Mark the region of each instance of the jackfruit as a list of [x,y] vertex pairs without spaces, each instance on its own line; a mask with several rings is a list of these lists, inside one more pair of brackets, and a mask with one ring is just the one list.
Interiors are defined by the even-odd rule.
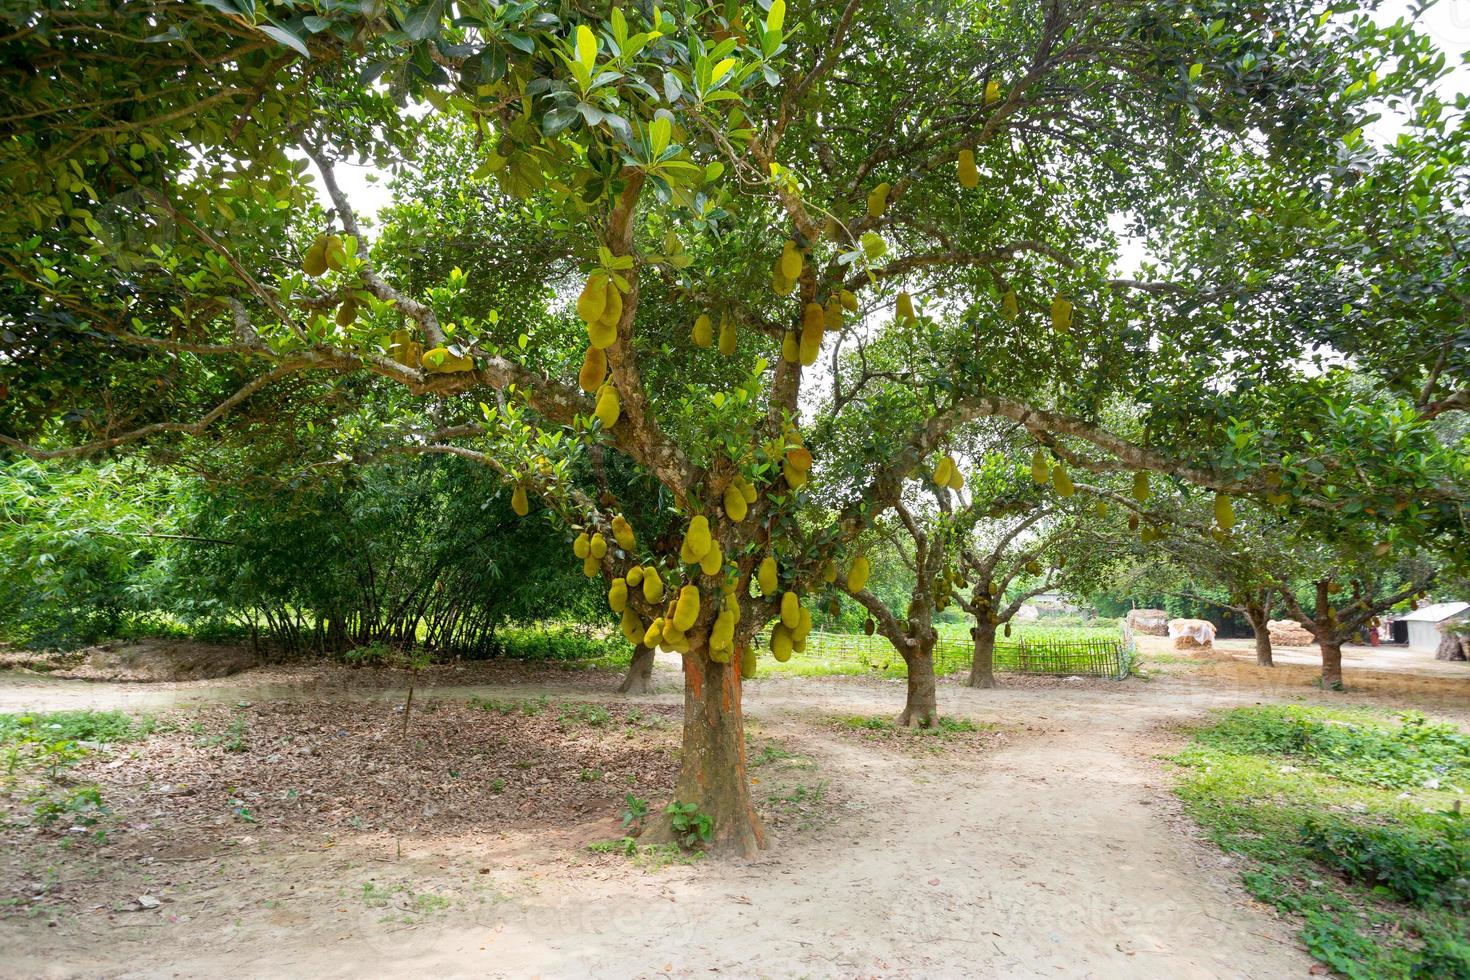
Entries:
[[1019,314],[1018,299],[1014,290],[1009,290],[1002,296],[1002,313],[1005,318],[1010,321],[1016,320]]
[[590,553],[590,537],[585,531],[578,535],[574,541],[573,550],[576,557],[580,559],[586,559]]
[[840,304],[847,313],[856,313],[859,307],[857,298],[853,292],[844,288],[839,291],[838,296]]
[[702,573],[708,576],[716,576],[723,567],[724,561],[721,545],[717,542],[712,542],[709,549],[699,562]]
[[1098,500],[1094,506],[1095,514],[1100,518],[1107,517],[1109,510],[1107,503],[1102,500]]
[[733,635],[738,620],[732,609],[727,608],[721,611],[716,617],[710,636],[710,658],[716,662],[728,664],[733,648]]
[[633,610],[625,606],[620,623],[620,631],[631,644],[638,645],[642,644],[645,632],[645,628],[641,621]]
[[1052,484],[1057,493],[1064,498],[1072,496],[1074,492],[1074,485],[1064,466],[1059,462],[1052,468]]
[[850,592],[861,592],[870,576],[871,570],[870,560],[861,555],[854,559],[849,569],[847,580],[847,587]]
[[512,509],[519,516],[523,517],[527,515],[529,510],[529,506],[526,492],[524,487],[518,484],[513,491],[511,502]]
[[598,575],[601,567],[600,561],[589,554],[583,561],[583,572],[586,577],[591,578]]
[[978,186],[979,176],[973,151],[967,148],[959,151],[957,162],[957,170],[958,180],[961,186],[967,189],[973,189]]
[[701,597],[697,586],[690,584],[681,588],[675,608],[673,619],[673,625],[681,632],[686,631],[692,627],[698,617],[700,610]]
[[612,580],[608,595],[608,600],[611,610],[621,614],[626,609],[628,596],[627,582],[625,578],[619,577]]
[[639,586],[644,578],[644,572],[641,566],[635,565],[628,569],[625,576],[629,586],[634,587]]
[[965,483],[965,478],[963,473],[960,469],[957,464],[953,465],[948,485],[949,489],[956,491],[963,490]]
[[1135,473],[1133,482],[1132,495],[1135,500],[1141,503],[1146,501],[1149,497],[1150,493],[1149,477],[1146,472],[1141,471]]
[[769,643],[774,659],[778,662],[785,662],[790,659],[792,651],[792,638],[789,628],[782,623],[778,623],[772,629]]
[[757,573],[757,582],[763,596],[769,597],[776,591],[778,584],[777,566],[773,557],[767,556],[762,560]]
[[466,355],[456,355],[452,353],[445,347],[437,347],[424,352],[420,360],[423,368],[430,373],[452,373],[472,371],[474,367],[473,359]]
[[597,272],[589,276],[578,298],[576,306],[578,315],[585,323],[592,324],[600,321],[606,306],[608,279],[603,273]]
[[732,481],[725,489],[723,495],[723,505],[728,518],[732,521],[739,522],[744,520],[748,511],[748,504],[739,487]]
[[333,271],[340,271],[345,262],[346,256],[345,244],[340,236],[334,234],[327,236],[323,256],[327,268]]
[[813,464],[813,458],[809,450],[799,444],[793,444],[786,449],[785,457],[792,467],[804,473],[809,472]]
[[343,327],[350,326],[356,319],[358,308],[358,304],[355,298],[350,297],[342,303],[337,312],[335,319],[337,325]]
[[319,277],[327,271],[327,266],[325,255],[327,240],[326,235],[319,235],[307,249],[303,255],[302,269],[308,276]]
[[823,308],[817,303],[808,303],[803,312],[803,321],[798,350],[800,362],[805,366],[810,366],[815,363],[820,353],[824,335],[825,321]]
[[583,363],[578,376],[580,388],[584,391],[590,393],[597,391],[601,385],[607,373],[607,361],[603,350],[595,347],[589,347],[586,352]]
[[658,617],[650,623],[643,637],[643,645],[650,648],[657,648],[662,642],[665,622],[662,617]]
[[710,549],[712,541],[708,519],[703,514],[692,517],[684,538],[684,543],[690,555],[694,556],[696,561],[704,556]]
[[780,621],[789,628],[795,625],[799,622],[800,605],[798,596],[792,591],[786,591],[782,596],[780,604]]
[[736,329],[733,321],[729,318],[727,313],[722,313],[719,328],[718,351],[725,356],[732,356],[736,353],[737,341]]
[[1130,514],[1127,523],[1130,531],[1137,531],[1139,524],[1139,516],[1136,514]]
[[600,560],[606,555],[607,549],[607,543],[605,537],[599,532],[595,532],[591,537],[589,543],[589,552],[590,556]]
[[1001,91],[999,81],[992,80],[987,83],[984,94],[984,105],[988,107],[1000,101],[1001,97]]
[[821,576],[824,583],[829,584],[835,583],[837,576],[837,567],[835,562],[828,560],[823,563],[821,570]]
[[933,482],[939,486],[947,486],[953,471],[953,461],[950,456],[946,455],[941,457],[933,472]]
[[617,333],[616,325],[609,325],[601,321],[587,323],[589,342],[592,347],[599,349],[605,349],[611,346],[616,341]]
[[779,260],[781,272],[785,279],[795,281],[800,277],[804,262],[802,254],[796,247],[795,241],[787,239]]
[[736,481],[748,505],[756,502],[758,494],[755,486],[742,476],[736,476]]
[[863,630],[865,634],[869,636],[873,635],[875,631],[875,621],[870,617],[865,619]]
[[812,629],[812,618],[810,610],[805,607],[801,607],[798,612],[798,622],[792,629],[792,637],[794,641],[803,642]]
[[741,677],[746,680],[753,679],[757,676],[758,668],[758,663],[757,656],[753,649],[747,646],[741,653]]
[[1039,447],[1034,450],[1031,471],[1032,479],[1039,484],[1046,484],[1050,478],[1050,468],[1043,450]]
[[1012,625],[1008,620],[1004,626],[1004,636],[1008,638],[1012,635]]
[[611,429],[618,421],[621,409],[619,396],[615,388],[609,384],[602,387],[598,395],[593,415],[601,422],[603,429]]
[[781,263],[779,258],[772,269],[772,288],[776,295],[783,297],[789,296],[794,289],[795,285],[794,281],[786,277],[781,270]]
[[611,528],[618,546],[626,552],[631,552],[636,544],[636,539],[632,528],[628,521],[621,515],[616,515],[611,522]]
[[795,333],[788,329],[784,334],[782,344],[782,358],[785,362],[793,364],[798,363],[800,359],[800,347]]
[[1216,522],[1220,529],[1227,532],[1231,530],[1235,522],[1235,515],[1232,502],[1229,497],[1223,494],[1217,494],[1214,501],[1214,514]]
[[1054,296],[1051,307],[1051,318],[1053,329],[1058,332],[1064,332],[1068,331],[1072,322],[1073,310],[1073,305],[1059,293]]
[[880,218],[887,206],[890,186],[887,182],[881,182],[869,192],[867,199],[867,210],[869,218],[875,219]]
[[895,308],[897,318],[901,323],[915,319],[915,314],[911,296],[907,291],[900,291],[897,297]]
[[700,314],[695,321],[692,332],[692,340],[695,346],[701,348],[709,348],[713,343],[713,325],[708,315]]
[[662,600],[665,591],[663,582],[656,568],[652,566],[646,566],[643,571],[642,580],[642,588],[645,600],[649,603],[656,603]]

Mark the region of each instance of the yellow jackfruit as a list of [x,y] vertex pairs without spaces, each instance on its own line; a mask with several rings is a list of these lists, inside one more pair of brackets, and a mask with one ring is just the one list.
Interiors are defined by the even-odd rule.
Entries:
[[333,271],[340,271],[346,260],[345,244],[342,237],[334,234],[327,237],[323,253],[324,260],[327,267]]
[[801,489],[809,480],[809,472],[794,466],[789,457],[782,460],[782,473],[785,481],[791,489]]
[[356,319],[358,308],[358,304],[355,298],[350,297],[342,303],[337,312],[335,319],[337,325],[343,327],[350,326]]
[[1216,522],[1220,529],[1228,532],[1235,524],[1235,515],[1233,505],[1229,497],[1223,494],[1217,494],[1214,503],[1214,514]]
[[966,148],[959,151],[957,163],[958,180],[961,186],[968,189],[973,189],[978,186],[979,176],[973,151]]
[[837,567],[834,561],[828,560],[823,563],[821,570],[821,577],[824,583],[829,584],[835,583],[837,576]]
[[793,643],[791,633],[788,627],[783,623],[778,623],[772,628],[769,645],[775,660],[779,662],[786,662],[791,658]]
[[726,488],[723,494],[723,505],[728,518],[732,521],[739,522],[744,520],[748,512],[748,502],[738,485],[732,481]]
[[782,297],[789,296],[795,287],[795,282],[785,276],[781,269],[781,263],[778,258],[772,270],[772,287],[775,294]]
[[617,337],[617,330],[615,325],[609,325],[601,321],[587,323],[589,342],[592,347],[601,350],[612,346]]
[[805,367],[815,363],[820,353],[825,329],[825,318],[823,309],[818,303],[808,303],[803,312],[803,322],[798,351],[800,361]]
[[829,297],[823,307],[825,329],[829,331],[840,330],[843,324],[845,312],[838,299],[835,295]]
[[708,576],[713,576],[719,573],[724,563],[722,548],[716,540],[711,545],[709,549],[699,562],[702,573]]
[[625,576],[630,587],[634,587],[638,586],[642,583],[644,576],[643,567],[635,565],[628,569]]
[[747,646],[741,653],[741,677],[746,680],[753,679],[757,676],[758,668],[758,660],[755,651],[751,648]]
[[691,628],[699,616],[701,600],[700,593],[696,585],[690,584],[681,588],[675,608],[673,619],[673,624],[679,631],[684,632]]
[[795,333],[788,329],[784,334],[782,346],[782,359],[788,363],[798,363],[800,359],[800,347]]
[[717,615],[710,636],[710,658],[716,662],[728,663],[733,649],[733,638],[737,620],[733,609],[725,608]]
[[1052,484],[1057,493],[1064,498],[1072,496],[1074,492],[1074,485],[1064,466],[1059,462],[1053,467],[1051,475]]
[[580,388],[587,393],[595,392],[600,387],[607,373],[607,360],[603,350],[595,347],[589,347],[584,357],[584,361],[578,376]]
[[590,553],[590,537],[585,531],[578,535],[574,541],[573,550],[576,557],[580,559],[586,559]]
[[796,625],[799,621],[800,609],[799,597],[792,591],[786,591],[782,596],[780,607],[780,621],[789,628]]
[[758,493],[754,485],[749,482],[743,475],[735,477],[735,480],[743,496],[748,504],[754,504],[758,498]]
[[645,632],[643,639],[643,645],[650,648],[656,648],[662,643],[665,621],[662,617],[658,617],[650,624]]
[[523,517],[527,515],[529,510],[528,498],[524,487],[518,484],[513,491],[511,505],[514,512],[519,516]]
[[797,248],[795,242],[787,239],[780,260],[780,269],[784,278],[793,281],[797,280],[801,274],[804,262],[802,254]]
[[852,561],[847,577],[847,588],[852,592],[859,592],[864,588],[871,574],[871,562],[864,556],[860,555]]
[[643,569],[642,582],[642,588],[645,600],[649,603],[656,603],[662,600],[665,591],[663,582],[656,568],[648,566]]
[[619,396],[615,388],[611,385],[604,385],[598,395],[593,415],[601,422],[603,429],[611,429],[618,421],[621,409]]
[[317,237],[304,253],[302,267],[304,272],[311,277],[319,277],[327,271],[327,266],[325,255],[327,240],[326,235]]
[[737,345],[736,329],[734,323],[729,317],[727,313],[722,313],[719,328],[718,350],[723,356],[732,356],[736,353]]
[[611,522],[611,527],[617,544],[625,551],[630,552],[635,548],[636,540],[632,527],[622,515],[616,515]]
[[1147,472],[1140,471],[1135,473],[1133,482],[1132,495],[1136,501],[1141,503],[1146,501],[1150,495],[1150,486]]
[[700,314],[695,321],[692,332],[692,340],[695,346],[701,348],[709,348],[713,343],[713,325],[708,315]]
[[757,573],[757,581],[762,595],[768,597],[776,591],[778,584],[777,566],[774,557],[768,556],[762,560]]
[[1000,101],[1001,97],[1001,89],[998,81],[992,80],[987,83],[984,94],[984,105],[988,107]]
[[437,347],[424,352],[421,358],[421,366],[430,373],[450,373],[465,372],[474,370],[473,359],[466,355],[458,355],[454,354],[444,347]]
[[965,478],[963,473],[960,469],[957,464],[953,464],[951,470],[950,478],[947,485],[951,490],[956,491],[962,490],[965,485]]
[[890,186],[887,182],[881,182],[869,192],[867,199],[867,209],[869,217],[875,219],[880,218],[887,206]]
[[805,607],[801,607],[798,612],[798,623],[792,629],[792,639],[797,642],[803,642],[812,629],[812,618],[810,610]]
[[589,324],[601,321],[606,306],[608,279],[604,274],[599,272],[589,276],[578,298],[576,306],[578,316],[585,322]]
[[1073,314],[1073,304],[1058,293],[1053,299],[1051,307],[1051,317],[1053,329],[1058,332],[1065,332],[1069,330],[1072,322]]
[[696,561],[701,558],[709,551],[712,541],[708,519],[702,514],[691,519],[684,540],[688,553],[694,557]]
[[628,597],[628,589],[626,579],[619,576],[612,581],[608,594],[608,600],[611,610],[621,614],[626,609]]
[[620,623],[620,630],[630,644],[641,645],[646,631],[641,621],[633,610],[625,606]]
[[606,555],[607,549],[607,543],[605,538],[600,532],[596,532],[591,537],[589,543],[589,552],[590,556],[600,560]]
[[846,289],[841,289],[838,294],[840,303],[845,310],[850,313],[856,313],[858,309],[858,300],[854,293]]
[[601,567],[600,561],[589,554],[583,561],[583,572],[586,577],[591,578],[598,575]]
[[953,461],[950,456],[946,455],[941,457],[933,472],[933,482],[940,487],[948,486],[953,470]]
[[1009,290],[1002,296],[1002,313],[1005,318],[1010,321],[1016,320],[1019,314],[1018,299],[1014,290]]
[[898,294],[895,306],[895,311],[897,319],[901,322],[906,322],[915,319],[915,312],[910,294],[906,291],[902,291]]
[[1050,479],[1050,468],[1043,450],[1039,447],[1034,450],[1031,468],[1031,477],[1037,484],[1046,484]]

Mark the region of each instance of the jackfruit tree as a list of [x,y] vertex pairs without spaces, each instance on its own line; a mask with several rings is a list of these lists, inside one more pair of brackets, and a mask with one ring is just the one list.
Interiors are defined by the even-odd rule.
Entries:
[[[338,466],[398,453],[458,455],[497,473],[516,514],[549,517],[567,530],[566,560],[603,579],[628,642],[683,654],[686,711],[677,798],[713,818],[715,850],[749,854],[766,844],[747,783],[741,710],[742,679],[757,668],[753,637],[770,623],[773,656],[796,653],[810,618],[808,595],[830,561],[861,583],[865,564],[851,543],[900,497],[906,475],[941,452],[951,431],[982,417],[1008,418],[1074,469],[1153,471],[1230,496],[1274,496],[1291,512],[1388,497],[1405,464],[1399,451],[1341,464],[1299,452],[1306,424],[1257,429],[1230,420],[1242,387],[1297,391],[1310,329],[1231,302],[1223,265],[1174,263],[1119,277],[1120,224],[1162,256],[1186,256],[1222,156],[1245,142],[1282,186],[1337,180],[1340,145],[1388,98],[1415,100],[1437,74],[1427,40],[1340,5],[1321,17],[1314,3],[955,0],[929,9],[882,2],[563,5],[442,0],[405,4],[296,0],[160,0],[142,5],[67,1],[2,14],[0,314],[0,445],[44,459],[201,446],[272,419],[250,407],[282,389],[333,395],[378,386],[424,400],[423,410],[358,417],[331,430]],[[401,221],[378,237],[350,194],[345,169],[360,164],[405,181],[418,165],[446,166],[425,145],[449,145],[466,203],[453,240],[432,240]],[[914,365],[924,383],[886,406],[824,359],[885,332],[923,336],[945,359]],[[1378,532],[1417,541],[1463,525],[1462,502],[1440,473],[1425,480],[1412,512],[1375,507]],[[830,410],[864,419],[866,455],[834,452],[853,425],[811,426],[805,400],[830,379],[840,384]],[[580,476],[615,457],[637,472],[628,501]],[[805,497],[826,480],[835,496],[835,519],[817,528],[798,520]],[[1108,414],[1120,392],[1136,400],[1133,415]]]

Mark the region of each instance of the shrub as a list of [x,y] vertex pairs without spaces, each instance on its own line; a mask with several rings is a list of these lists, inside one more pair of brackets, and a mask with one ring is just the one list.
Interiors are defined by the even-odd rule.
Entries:
[[1303,828],[1302,838],[1313,857],[1356,881],[1388,889],[1401,899],[1423,906],[1438,905],[1457,911],[1470,911],[1470,826],[1454,815],[1442,813],[1416,828],[1356,826],[1334,818],[1309,817]]

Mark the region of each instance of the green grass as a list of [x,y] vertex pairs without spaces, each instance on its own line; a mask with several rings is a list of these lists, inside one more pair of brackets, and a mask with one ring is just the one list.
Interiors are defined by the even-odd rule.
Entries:
[[1301,938],[1311,953],[1338,972],[1351,978],[1470,978],[1470,823],[1457,812],[1465,791],[1470,791],[1470,737],[1452,726],[1435,724],[1416,714],[1268,705],[1231,710],[1195,734],[1190,745],[1173,759],[1183,773],[1177,789],[1189,813],[1221,848],[1245,858],[1244,883],[1257,898],[1301,919]]
[[0,714],[0,745],[34,742],[50,742],[67,741],[109,743],[136,741],[145,737],[157,727],[154,719],[148,715],[137,718],[120,711],[81,710],[26,714]]
[[943,736],[980,731],[982,727],[967,719],[948,716],[941,716],[935,726],[927,729],[917,728],[900,728],[889,718],[882,716],[869,716],[853,715],[836,719],[839,725],[862,731],[899,732],[921,736]]

